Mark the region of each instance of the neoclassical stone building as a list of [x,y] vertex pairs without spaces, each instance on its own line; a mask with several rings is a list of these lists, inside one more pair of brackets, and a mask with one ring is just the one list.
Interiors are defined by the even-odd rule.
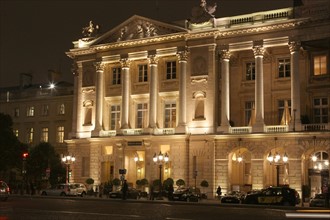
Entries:
[[[119,169],[127,169],[125,177],[133,186],[138,179],[147,178],[150,182],[160,177],[164,180],[170,177],[175,180],[182,179],[190,186],[199,186],[202,180],[207,180],[210,185],[208,191],[210,197],[219,184],[225,193],[233,189],[245,190],[258,189],[271,185],[288,185],[301,193],[303,185],[311,187],[312,194],[326,189],[329,182],[330,126],[329,122],[330,74],[329,52],[330,48],[330,13],[328,1],[305,1],[299,6],[232,17],[214,18],[212,10],[207,10],[203,2],[194,9],[193,16],[188,20],[169,24],[135,15],[113,29],[100,35],[92,22],[84,30],[82,38],[74,42],[74,48],[66,53],[74,61],[75,86],[73,124],[70,140],[66,140],[69,152],[76,156],[72,174],[74,181],[83,181],[90,176],[98,184],[120,176]],[[160,153],[169,155],[169,161],[161,167],[153,162],[153,156]],[[281,160],[269,162],[269,158],[281,154]],[[287,155],[288,161],[282,161]]]

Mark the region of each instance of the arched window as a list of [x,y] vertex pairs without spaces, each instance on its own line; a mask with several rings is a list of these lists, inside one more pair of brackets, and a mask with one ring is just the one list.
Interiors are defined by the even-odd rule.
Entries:
[[204,92],[203,92],[200,91],[195,93],[193,98],[195,99],[195,111],[194,120],[205,120],[205,98],[206,96]]

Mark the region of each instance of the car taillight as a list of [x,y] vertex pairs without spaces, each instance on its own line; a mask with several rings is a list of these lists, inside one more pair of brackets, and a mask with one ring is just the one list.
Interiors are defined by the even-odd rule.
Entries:
[[10,192],[10,188],[8,186],[6,189],[7,192]]

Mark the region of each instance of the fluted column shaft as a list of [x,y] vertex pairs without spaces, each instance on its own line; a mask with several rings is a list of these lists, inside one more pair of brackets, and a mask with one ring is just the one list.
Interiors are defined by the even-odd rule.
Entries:
[[264,90],[263,69],[263,57],[265,49],[261,46],[254,46],[253,49],[254,54],[255,58],[255,101],[256,117],[256,121],[254,125],[253,126],[253,130],[256,132],[263,132],[264,126]]
[[290,125],[291,123],[292,130],[299,129],[301,126],[301,121],[300,117],[301,113],[300,106],[300,87],[299,66],[299,51],[301,46],[300,42],[296,42],[294,41],[289,43],[289,47],[291,55],[290,71],[291,73],[291,113],[292,119]]
[[222,131],[228,131],[228,129],[230,125],[229,121],[230,119],[230,103],[229,105],[230,100],[229,79],[229,70],[230,52],[227,50],[222,50],[220,54],[221,58],[221,123]]
[[130,61],[127,59],[123,59],[121,60],[122,72],[122,99],[121,118],[121,129],[128,129],[129,127],[129,104],[130,86],[129,71]]
[[158,60],[156,56],[157,55],[150,55],[149,58],[149,63],[151,72],[150,77],[150,103],[149,122],[149,128],[156,128],[157,121],[157,106],[158,86]]
[[96,82],[96,107],[95,126],[94,131],[97,132],[101,131],[102,130],[103,122],[102,124],[103,118],[103,110],[104,90],[104,73],[103,75],[104,69],[104,63],[100,62],[95,62],[96,72],[97,81]]
[[183,133],[185,133],[186,127],[186,94],[187,66],[188,52],[189,51],[185,50],[177,53],[177,55],[179,62],[180,75],[179,86],[179,111],[178,128],[178,132]]

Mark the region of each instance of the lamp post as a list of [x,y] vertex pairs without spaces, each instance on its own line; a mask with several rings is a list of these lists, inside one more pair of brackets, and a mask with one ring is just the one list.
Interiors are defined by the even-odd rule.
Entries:
[[162,196],[162,170],[163,164],[167,163],[169,161],[169,157],[167,153],[166,152],[164,156],[160,150],[160,152],[157,156],[156,152],[153,157],[153,159],[154,163],[159,165],[159,178],[160,182],[159,189],[159,193],[158,197],[161,198]]
[[66,166],[66,183],[69,183],[70,181],[70,174],[71,170],[70,169],[70,165],[74,163],[76,159],[73,155],[62,155],[62,161]]
[[285,151],[283,156],[279,154],[276,150],[276,142],[277,138],[276,137],[274,138],[275,142],[275,151],[274,156],[270,151],[267,157],[267,159],[270,163],[274,165],[276,169],[276,185],[279,186],[279,170],[280,166],[285,165],[288,161],[288,156]]

